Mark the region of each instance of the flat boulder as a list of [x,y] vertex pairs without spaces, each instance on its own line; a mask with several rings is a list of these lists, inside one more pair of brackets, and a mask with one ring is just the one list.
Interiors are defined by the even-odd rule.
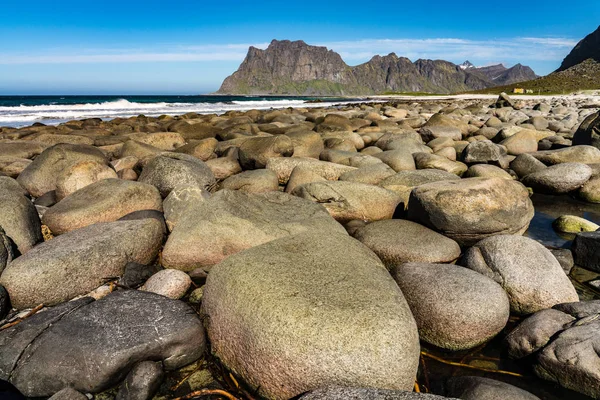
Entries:
[[32,201],[22,194],[23,189],[19,187],[5,185],[0,191],[0,226],[4,231],[7,237],[12,240],[21,254],[25,253],[38,243],[42,241],[41,225],[37,210]]
[[191,271],[199,267],[209,268],[238,252],[286,236],[306,231],[318,233],[332,231],[345,232],[344,228],[333,219],[321,205],[280,192],[271,192],[259,194],[250,194],[224,189],[216,193],[207,200],[194,204],[183,213],[168,239],[162,254],[162,262],[165,267]]
[[265,168],[267,162],[270,158],[281,157],[291,157],[294,153],[294,145],[290,137],[283,135],[266,137],[256,137],[248,139],[241,144],[239,150],[239,158],[240,164],[244,170]]
[[444,263],[454,262],[460,255],[461,251],[459,246],[455,241],[419,224],[407,220],[391,219],[389,220],[377,221],[370,223],[356,231],[353,236],[375,252],[388,269],[407,262]]
[[360,386],[407,391],[413,388],[420,350],[416,325],[402,293],[378,258],[368,248],[346,235],[329,231],[321,233],[307,232],[279,239],[234,255],[213,268],[208,276],[201,307],[207,318],[207,329],[213,352],[227,367],[239,375],[262,396],[273,399],[287,399],[317,388],[329,386]]
[[336,220],[342,223],[357,219],[369,221],[373,221],[392,218],[397,206],[401,203],[401,197],[396,193],[378,186],[355,182],[339,181],[325,181],[323,182],[314,182],[298,186],[291,192],[294,195],[323,205]]
[[518,314],[530,314],[553,306],[560,303],[578,301],[578,296],[573,286],[559,263],[549,250],[536,241],[526,237],[515,235],[499,235],[484,239],[466,251],[461,261],[461,265],[478,272],[498,282],[506,291],[509,297],[512,311]]
[[425,153],[422,152],[413,154],[414,160],[417,169],[436,169],[452,173],[458,176],[460,176],[467,171],[468,167],[461,162],[453,161],[441,155]]
[[69,195],[86,186],[104,179],[118,179],[117,173],[112,168],[105,164],[97,161],[90,161],[88,160],[75,163],[59,173],[56,184],[56,196],[57,200],[61,200]]
[[348,166],[325,161],[316,160],[312,158],[291,157],[270,158],[267,163],[266,168],[276,173],[280,184],[284,185],[288,183],[293,170],[300,165],[309,167],[317,174],[328,180],[338,180],[341,175],[346,172],[357,169],[354,167]]
[[273,171],[265,169],[261,169],[257,170],[248,170],[235,175],[230,176],[221,183],[222,188],[233,190],[239,190],[246,193],[262,193],[272,191],[277,191],[279,187],[278,177]]
[[442,348],[455,351],[473,348],[493,338],[504,328],[509,318],[510,308],[508,298],[502,287],[491,279],[478,273],[455,265],[447,264],[405,263],[394,268],[391,273],[404,294],[417,323],[420,339]]
[[436,400],[449,399],[446,397],[430,394],[404,391],[368,388],[344,387],[328,387],[315,390],[301,396],[298,400]]
[[446,388],[445,395],[454,397],[465,400],[502,400],[506,399],[517,400],[540,400],[538,397],[520,388],[504,382],[488,378],[476,376],[461,376],[459,377],[453,377],[447,380],[445,386]]
[[162,200],[159,192],[154,186],[143,183],[116,179],[104,179],[89,185],[77,191],[51,207],[44,213],[42,222],[49,227],[53,234],[58,235],[100,222],[111,222],[135,211],[148,210],[162,211]]
[[587,164],[600,163],[600,149],[587,145],[575,145],[559,149],[539,151],[531,153],[530,154],[537,159],[547,165],[552,165],[564,163],[578,162]]
[[521,183],[501,178],[464,178],[466,179],[435,182],[416,187],[412,190],[408,204],[408,219],[418,222],[455,240],[462,246],[471,245],[486,237],[502,234],[521,234],[527,229],[534,214],[534,209],[527,190]]
[[531,187],[536,192],[554,194],[561,194],[570,192],[579,189],[589,180],[592,175],[592,169],[587,165],[582,163],[575,162],[571,163],[563,163],[551,166],[542,170],[527,175],[521,180],[525,185]]
[[163,241],[163,223],[155,219],[142,219],[104,223],[99,223],[61,235],[37,246],[11,262],[0,276],[0,284],[4,286],[9,293],[13,307],[20,309],[41,305],[54,305],[87,293],[102,285],[108,280],[122,275],[128,262],[135,262],[141,264],[148,264],[156,258]]
[[0,378],[9,380],[27,397],[48,397],[68,386],[84,393],[99,393],[116,385],[138,364],[147,360],[161,362],[166,370],[173,370],[184,366],[200,358],[206,347],[205,333],[202,323],[193,310],[183,302],[147,292],[131,290],[113,292],[101,300],[95,301],[88,297],[47,309],[0,333]]
[[57,180],[60,173],[76,163],[82,161],[95,161],[103,164],[108,165],[108,161],[104,154],[95,147],[86,145],[62,144],[58,144],[44,150],[19,176],[17,180],[32,196],[39,197],[48,192],[56,189]]

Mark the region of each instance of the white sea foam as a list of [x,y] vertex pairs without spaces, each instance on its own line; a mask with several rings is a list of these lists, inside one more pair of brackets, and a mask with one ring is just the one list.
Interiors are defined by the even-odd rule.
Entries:
[[164,102],[150,103],[131,102],[124,99],[100,103],[72,104],[74,105],[54,104],[29,106],[23,105],[12,107],[0,107],[0,126],[24,126],[36,122],[42,122],[46,124],[56,124],[70,120],[96,117],[106,119],[110,119],[118,117],[128,117],[143,114],[147,116],[158,116],[163,114],[176,115],[191,112],[202,114],[214,113],[219,114],[233,110],[266,109],[272,108],[330,106],[339,102],[306,103],[302,100],[293,99],[285,100],[256,100],[209,103],[168,103]]

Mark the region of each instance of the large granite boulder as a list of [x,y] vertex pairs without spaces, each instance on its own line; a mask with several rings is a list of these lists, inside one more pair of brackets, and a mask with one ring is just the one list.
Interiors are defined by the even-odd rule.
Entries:
[[202,161],[190,155],[179,153],[162,153],[150,161],[143,169],[138,181],[152,185],[156,187],[164,199],[176,186],[195,186],[200,188],[209,189],[213,187],[216,183],[215,176],[209,167]]
[[600,163],[600,149],[592,146],[584,145],[577,145],[554,150],[537,151],[529,154],[547,165],[552,165],[564,163],[576,162],[588,164]]
[[600,231],[594,232],[586,232],[578,233],[573,241],[572,250],[576,264],[593,271],[600,272]]
[[328,387],[314,390],[302,396],[297,400],[441,400],[450,398],[430,394],[405,391],[392,390],[369,388],[341,387]]
[[512,311],[519,314],[530,314],[553,306],[560,303],[578,301],[578,296],[573,286],[559,263],[549,250],[536,241],[526,237],[515,235],[499,235],[484,239],[466,251],[461,261],[462,265],[495,280],[505,289],[509,297]]
[[316,173],[328,180],[338,180],[341,175],[346,172],[357,169],[354,167],[334,163],[332,162],[322,161],[311,158],[297,157],[275,157],[268,160],[266,168],[276,173],[280,184],[284,185],[288,183],[293,170],[298,166],[303,165],[301,166],[307,165]]
[[239,152],[239,158],[241,166],[246,170],[251,169],[258,169],[265,168],[268,160],[275,157],[291,157],[294,153],[294,145],[290,137],[283,135],[251,138],[245,141],[240,145]]
[[0,225],[0,275],[4,269],[9,262],[11,262],[14,256],[13,246],[11,241],[6,234]]
[[453,351],[472,348],[485,342],[497,335],[505,326],[509,318],[510,308],[508,298],[502,287],[488,277],[458,266],[446,264],[406,263],[393,268],[392,275],[404,294],[417,323],[421,339],[436,346]]
[[29,250],[43,239],[41,231],[41,225],[39,217],[35,207],[31,201],[22,194],[22,187],[9,187],[0,188],[0,226],[16,246],[19,252],[23,254]]
[[594,398],[600,398],[600,358],[597,350],[600,346],[600,300],[583,302],[559,304],[550,309],[540,311],[524,321],[506,337],[509,355],[515,358],[527,357],[533,361],[535,373],[543,379],[558,383],[562,386]]
[[162,211],[162,200],[159,192],[154,186],[142,183],[116,179],[105,179],[84,187],[51,207],[43,214],[42,222],[56,235],[64,233],[100,222],[112,222],[132,212],[144,210],[153,210]]
[[588,165],[580,163],[563,163],[554,165],[536,172],[526,175],[522,180],[525,185],[531,187],[535,192],[555,194],[561,194],[570,192],[580,188],[589,180],[592,175],[592,170]]
[[279,186],[278,177],[273,171],[265,169],[260,169],[258,170],[249,170],[229,177],[220,184],[222,188],[233,190],[239,190],[246,193],[262,193],[272,191],[277,191]]
[[208,322],[207,328],[213,352],[226,366],[239,375],[262,396],[274,399],[287,399],[313,389],[332,385],[373,387],[384,389],[411,390],[414,384],[420,349],[416,325],[402,293],[378,258],[368,248],[346,235],[329,231],[321,233],[307,232],[283,238],[233,255],[212,269],[205,285],[202,306]]
[[225,189],[216,193],[210,198],[192,205],[183,213],[168,239],[162,254],[162,262],[165,267],[190,271],[199,267],[209,268],[235,253],[285,236],[306,231],[317,233],[327,231],[345,232],[342,226],[337,223],[322,206],[281,192],[271,192],[260,194],[249,194]]
[[588,116],[581,124],[575,133],[573,137],[573,145],[590,145],[600,149],[600,111],[595,113]]
[[53,305],[66,301],[95,289],[111,279],[122,275],[128,262],[135,262],[141,264],[148,264],[154,260],[162,244],[163,236],[163,223],[155,219],[143,219],[105,223],[99,223],[67,233],[37,246],[8,265],[0,277],[0,282],[8,291],[13,306],[18,309],[34,307],[40,304]]
[[486,237],[501,234],[521,234],[527,229],[534,213],[534,209],[527,190],[523,185],[518,182],[500,178],[468,178],[459,180],[435,182],[418,186],[412,190],[408,205],[408,218],[440,232],[456,241],[462,246],[471,245]]
[[446,383],[446,388],[445,395],[452,396],[464,400],[503,400],[507,399],[516,400],[540,400],[538,397],[522,389],[504,382],[488,378],[476,376],[451,377]]
[[105,179],[117,179],[117,174],[112,168],[105,164],[100,162],[87,160],[78,162],[73,164],[64,170],[60,172],[56,182],[56,197],[59,201],[80,189],[95,182]]
[[336,220],[342,223],[357,219],[373,221],[391,218],[402,199],[397,193],[377,186],[362,183],[342,181],[328,181],[324,182],[314,182],[298,186],[291,192],[294,195],[323,205]]
[[96,302],[88,297],[47,309],[0,333],[0,378],[9,380],[28,397],[47,397],[67,387],[73,388],[84,393],[98,393],[118,384],[137,363],[147,360],[161,361],[165,369],[172,370],[185,366],[201,357],[206,346],[204,329],[200,320],[192,309],[184,303],[151,293],[133,290],[115,292]]
[[104,154],[96,147],[85,145],[63,144],[59,144],[48,148],[41,153],[19,176],[17,180],[32,196],[39,197],[48,192],[56,189],[57,180],[61,172],[65,170],[75,163],[82,161],[95,161],[108,166],[108,161]]
[[455,261],[460,255],[461,251],[459,246],[455,241],[419,224],[407,220],[392,219],[388,220],[378,221],[370,223],[356,231],[353,236],[375,252],[388,269],[406,262],[447,263]]

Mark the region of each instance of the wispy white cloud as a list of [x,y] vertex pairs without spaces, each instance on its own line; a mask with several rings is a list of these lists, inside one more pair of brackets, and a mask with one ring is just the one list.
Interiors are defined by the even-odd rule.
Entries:
[[[404,56],[414,60],[420,58],[443,59],[460,63],[466,59],[476,62],[488,64],[495,60],[509,64],[517,62],[550,61],[560,61],[577,42],[571,38],[549,37],[538,38],[532,37],[517,37],[507,39],[471,40],[456,38],[403,39],[369,39],[353,41],[338,41],[315,43],[339,52],[343,59],[350,64],[365,62],[376,54],[384,55],[393,52],[400,56]],[[158,46],[146,49],[52,49],[37,55],[25,54],[0,54],[0,64],[53,64],[174,62],[242,61],[250,45],[264,49],[269,43],[238,43],[236,44],[215,44]]]

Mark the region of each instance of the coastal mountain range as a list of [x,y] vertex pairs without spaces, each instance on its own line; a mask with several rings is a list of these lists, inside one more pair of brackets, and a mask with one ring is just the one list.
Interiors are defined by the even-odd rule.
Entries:
[[415,92],[448,93],[482,89],[538,78],[533,70],[520,64],[507,68],[500,64],[478,68],[467,61],[460,66],[444,60],[428,60],[420,59],[414,62],[405,57],[400,57],[393,53],[383,56],[377,55],[367,62],[356,66],[348,66],[339,54],[325,47],[309,45],[302,41],[273,40],[265,51],[251,46],[246,57],[237,71],[225,79],[217,94],[269,94],[292,95],[368,95],[395,92]]

